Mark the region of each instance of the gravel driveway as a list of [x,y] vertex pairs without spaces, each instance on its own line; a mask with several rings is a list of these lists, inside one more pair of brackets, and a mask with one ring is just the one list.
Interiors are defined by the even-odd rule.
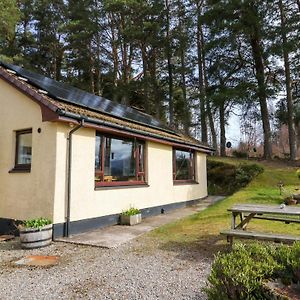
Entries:
[[[115,249],[108,249],[86,246],[81,246],[57,242],[44,249],[26,250],[21,250],[16,241],[0,243],[0,299],[115,299],[161,299],[165,300],[172,299],[206,299],[205,294],[200,290],[205,286],[205,282],[211,266],[211,259],[202,255],[197,250],[185,249],[178,247],[162,247],[150,238],[143,237]],[[14,266],[13,261],[29,255],[56,255],[60,256],[59,264],[51,267],[42,267]]]

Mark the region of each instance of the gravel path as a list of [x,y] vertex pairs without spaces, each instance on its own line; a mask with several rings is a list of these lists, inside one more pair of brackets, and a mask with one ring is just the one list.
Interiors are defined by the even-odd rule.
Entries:
[[[202,255],[197,250],[185,249],[176,246],[165,248],[146,238],[142,238],[115,249],[104,249],[95,247],[83,246],[61,243],[54,243],[45,249],[27,250],[20,249],[16,241],[0,243],[0,299],[31,299],[131,299],[161,299],[165,300],[188,299],[206,299],[205,295],[201,290],[205,285],[205,281],[210,270],[211,259]],[[28,255],[60,255],[60,261],[58,265],[46,268],[42,267],[14,266],[13,262]]]

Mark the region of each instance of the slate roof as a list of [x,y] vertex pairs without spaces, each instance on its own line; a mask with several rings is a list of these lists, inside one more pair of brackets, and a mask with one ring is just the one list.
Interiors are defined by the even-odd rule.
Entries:
[[153,117],[130,107],[125,106],[80,90],[68,85],[13,65],[4,64],[0,60],[0,77],[30,96],[43,105],[47,106],[50,110],[60,116],[67,116],[79,119],[81,118],[90,123],[101,124],[113,128],[117,128],[126,131],[130,131],[146,137],[151,137],[177,143],[185,147],[189,146],[198,150],[206,152],[210,152],[214,150],[206,145],[204,145],[197,140],[172,129]]

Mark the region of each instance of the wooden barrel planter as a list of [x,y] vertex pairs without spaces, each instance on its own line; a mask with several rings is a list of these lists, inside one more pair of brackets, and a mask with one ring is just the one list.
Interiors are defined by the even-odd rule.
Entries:
[[52,224],[50,224],[44,226],[40,228],[23,228],[19,229],[20,235],[21,247],[25,249],[31,249],[43,247],[50,245],[52,241]]

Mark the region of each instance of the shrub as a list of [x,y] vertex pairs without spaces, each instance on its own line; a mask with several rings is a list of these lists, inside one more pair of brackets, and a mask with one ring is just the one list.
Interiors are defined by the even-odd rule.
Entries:
[[207,169],[208,184],[208,188],[209,194],[224,194],[226,195],[231,194],[236,191],[240,188],[245,186],[256,176],[263,171],[263,167],[257,164],[248,164],[244,163],[237,166],[232,164],[210,160],[208,160]]
[[208,286],[204,289],[209,299],[217,300],[236,299],[246,300],[255,299],[266,299],[264,295],[265,291],[263,284],[265,280],[275,279],[279,278],[285,284],[295,283],[300,281],[300,242],[297,242],[290,246],[283,245],[277,246],[255,242],[247,245],[240,243],[234,245],[232,252],[223,254],[218,254],[213,263],[211,273],[208,278]]
[[241,187],[243,187],[247,185],[254,177],[263,172],[264,168],[256,164],[242,164],[240,165],[239,165],[236,171],[236,177],[237,185]]
[[234,150],[232,153],[233,156],[237,158],[248,158],[248,153],[246,152]]
[[235,245],[232,252],[227,254],[219,254],[217,255],[213,264],[211,273],[208,279],[209,285],[205,290],[209,299],[219,300],[232,299],[263,299],[262,292],[263,294],[262,285],[263,279],[271,277],[275,270],[279,270],[280,266],[273,257],[274,250],[261,244],[253,243],[250,247],[240,243]]

